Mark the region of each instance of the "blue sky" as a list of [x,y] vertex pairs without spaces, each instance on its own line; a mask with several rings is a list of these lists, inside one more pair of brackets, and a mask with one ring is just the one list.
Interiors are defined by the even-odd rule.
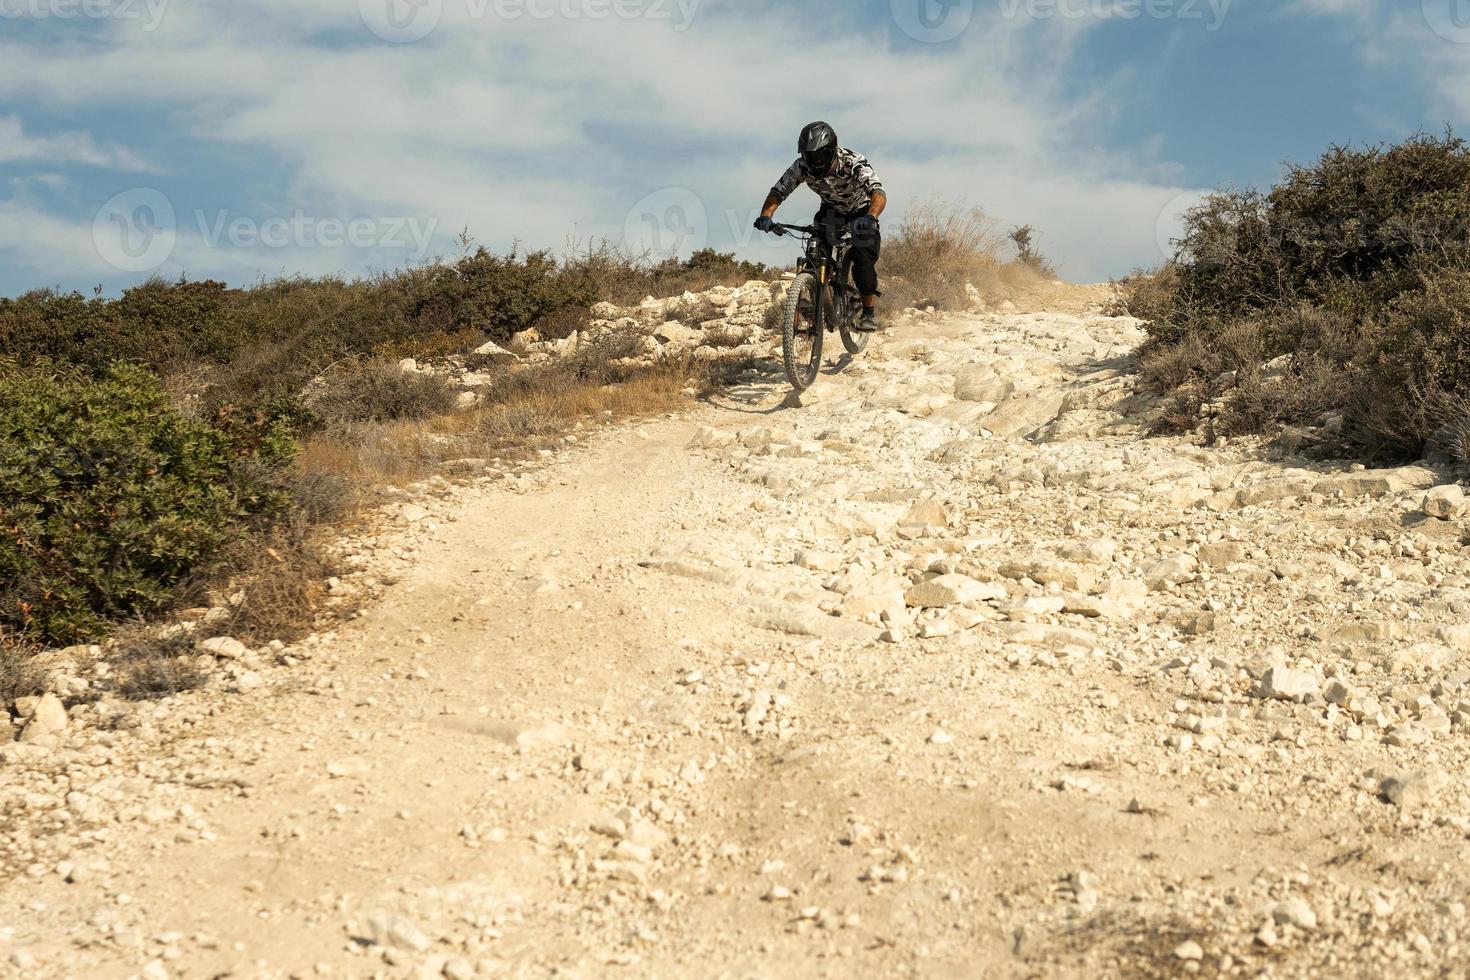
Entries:
[[[797,130],[814,117],[832,121],[844,143],[868,154],[891,193],[890,234],[909,207],[932,200],[986,209],[1000,227],[1030,222],[1067,278],[1095,281],[1160,261],[1180,211],[1213,185],[1269,185],[1285,160],[1309,161],[1329,143],[1389,140],[1462,122],[1470,103],[1470,4],[1462,0],[884,0],[200,0],[0,0],[0,295],[46,286],[113,293],[152,274],[245,283],[277,275],[364,274],[456,251],[459,232],[495,250],[611,239],[637,251],[685,253],[706,244],[772,262],[788,261],[791,244],[757,237],[748,227],[769,185],[791,159]],[[814,202],[801,190],[783,213],[803,216]]]

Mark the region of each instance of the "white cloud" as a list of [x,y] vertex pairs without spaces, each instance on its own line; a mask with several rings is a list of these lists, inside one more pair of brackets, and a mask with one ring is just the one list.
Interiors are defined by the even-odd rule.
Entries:
[[[747,239],[744,227],[726,228],[728,212],[741,224],[791,157],[796,130],[812,117],[828,118],[849,143],[868,153],[892,190],[895,220],[917,199],[964,199],[1010,222],[1035,223],[1066,274],[1093,279],[1153,258],[1157,207],[1182,190],[1153,175],[1168,171],[1143,148],[1139,158],[1099,151],[1113,88],[1102,78],[1087,100],[1068,101],[1058,82],[1089,25],[1075,21],[978,20],[950,46],[894,45],[886,28],[831,36],[793,28],[789,9],[706,0],[687,31],[653,19],[474,19],[469,0],[444,0],[444,22],[419,44],[382,44],[365,32],[353,2],[242,0],[230,5],[172,5],[158,31],[112,30],[103,46],[35,48],[0,40],[0,87],[56,114],[101,109],[147,115],[151,125],[258,154],[262,173],[285,171],[290,198],[255,204],[285,214],[302,207],[332,214],[416,215],[434,218],[446,236],[465,226],[488,245],[560,246],[568,233],[621,237],[627,212],[639,198],[665,187],[689,187],[703,200],[720,244]],[[240,206],[236,193],[224,191],[212,207]],[[304,257],[313,266],[345,257],[329,252]],[[241,255],[242,272],[259,258]]]
[[58,132],[46,135],[27,134],[18,115],[0,116],[0,163],[32,162],[45,164],[76,163],[128,172],[151,172],[155,169],[125,148],[113,145],[98,145],[88,133],[75,131]]

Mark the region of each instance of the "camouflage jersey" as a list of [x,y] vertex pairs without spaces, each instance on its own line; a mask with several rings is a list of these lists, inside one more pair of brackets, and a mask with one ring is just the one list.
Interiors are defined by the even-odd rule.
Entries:
[[802,159],[798,158],[785,172],[772,189],[772,194],[782,202],[803,182],[819,196],[824,203],[845,214],[866,212],[874,195],[883,192],[883,187],[866,157],[842,146],[831,172],[822,178],[809,174]]

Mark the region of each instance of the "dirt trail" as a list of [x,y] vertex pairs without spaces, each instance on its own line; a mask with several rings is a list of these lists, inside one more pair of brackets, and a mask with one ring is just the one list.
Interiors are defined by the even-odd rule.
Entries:
[[776,977],[834,976],[1434,975],[1466,972],[1464,848],[1470,817],[1464,766],[1470,565],[1464,525],[1415,513],[1435,474],[1417,467],[1374,473],[1267,457],[1256,444],[1205,450],[1178,439],[1146,439],[1125,354],[1141,339],[1135,322],[1089,312],[1090,293],[1048,312],[922,318],[900,325],[795,407],[770,364],[693,414],[596,437],[523,479],[428,487],[416,501],[428,515],[357,543],[350,586],[380,593],[353,621],[253,669],[249,693],[200,692],[129,710],[47,752],[8,750],[0,774],[11,851],[23,871],[0,894],[0,975],[90,977],[483,976]]

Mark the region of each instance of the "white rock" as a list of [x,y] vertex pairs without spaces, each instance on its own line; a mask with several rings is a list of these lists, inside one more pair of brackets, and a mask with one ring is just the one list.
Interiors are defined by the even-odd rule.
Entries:
[[1191,940],[1182,943],[1175,947],[1174,952],[1174,956],[1178,959],[1186,961],[1199,961],[1203,959],[1204,952],[1200,944]]
[[516,355],[493,342],[487,342],[474,350],[474,354],[480,357],[491,359],[492,363],[507,362],[513,362],[519,360]]
[[369,916],[366,922],[366,939],[379,946],[421,953],[427,950],[431,944],[431,940],[416,923],[405,917],[388,913],[378,913]]
[[1099,649],[1101,645],[1096,637],[1087,631],[1052,625],[1020,622],[1006,622],[997,627],[1007,642],[1031,646],[1041,646],[1060,651],[1072,650],[1089,651]]
[[1098,539],[1085,541],[1069,542],[1058,548],[1058,556],[1069,561],[1096,564],[1106,564],[1112,561],[1116,553],[1117,543],[1108,539]]
[[1314,930],[1317,926],[1317,916],[1310,906],[1303,900],[1299,898],[1293,898],[1278,903],[1273,909],[1272,914],[1274,921],[1278,924],[1290,924],[1302,930]]
[[908,510],[899,520],[900,525],[916,525],[936,527],[947,527],[950,523],[950,516],[939,501],[931,499],[922,499],[914,502]]
[[59,735],[67,729],[67,713],[61,701],[53,694],[48,693],[39,697],[36,701],[19,739],[23,743],[32,743],[48,736]]
[[1319,683],[1315,674],[1278,666],[1269,668],[1261,677],[1261,697],[1285,700],[1300,700],[1319,694]]
[[936,608],[978,601],[1003,598],[1007,595],[1004,587],[991,583],[984,583],[960,574],[952,573],[919,582],[908,589],[904,597],[909,606],[924,608]]
[[329,761],[326,766],[326,770],[331,778],[343,778],[367,775],[371,770],[371,765],[366,759],[358,758]]
[[621,858],[643,864],[653,861],[653,849],[626,839],[618,842],[614,847],[614,854]]
[[1437,770],[1424,770],[1388,777],[1381,782],[1380,791],[1384,798],[1402,809],[1418,809],[1431,802],[1445,789],[1449,782],[1449,777],[1445,772]]
[[615,817],[600,817],[595,819],[589,824],[589,828],[596,833],[618,840],[622,839],[627,833],[627,828],[623,821]]
[[701,331],[688,327],[677,321],[670,321],[662,324],[654,330],[653,337],[665,343],[695,342],[703,336]]
[[456,957],[448,959],[442,971],[443,976],[449,980],[472,980],[478,975],[478,968],[468,959],[461,957]]
[[220,636],[201,640],[195,647],[201,652],[212,655],[221,659],[234,660],[247,656],[250,651],[243,643],[232,637]]
[[1186,554],[1178,554],[1150,564],[1143,569],[1143,578],[1151,591],[1161,591],[1194,580],[1198,562],[1194,557]]
[[1233,541],[1222,541],[1200,545],[1198,556],[1201,562],[1209,566],[1224,566],[1243,562],[1247,556],[1245,547],[1242,543]]
[[1455,520],[1470,513],[1470,500],[1458,484],[1449,484],[1436,487],[1426,493],[1421,504],[1421,510],[1430,517],[1447,520]]
[[1443,626],[1437,630],[1437,637],[1441,642],[1465,652],[1470,652],[1470,625],[1464,624]]
[[429,517],[429,512],[421,506],[414,504],[403,504],[399,510],[399,518],[402,523],[411,525],[422,521]]

